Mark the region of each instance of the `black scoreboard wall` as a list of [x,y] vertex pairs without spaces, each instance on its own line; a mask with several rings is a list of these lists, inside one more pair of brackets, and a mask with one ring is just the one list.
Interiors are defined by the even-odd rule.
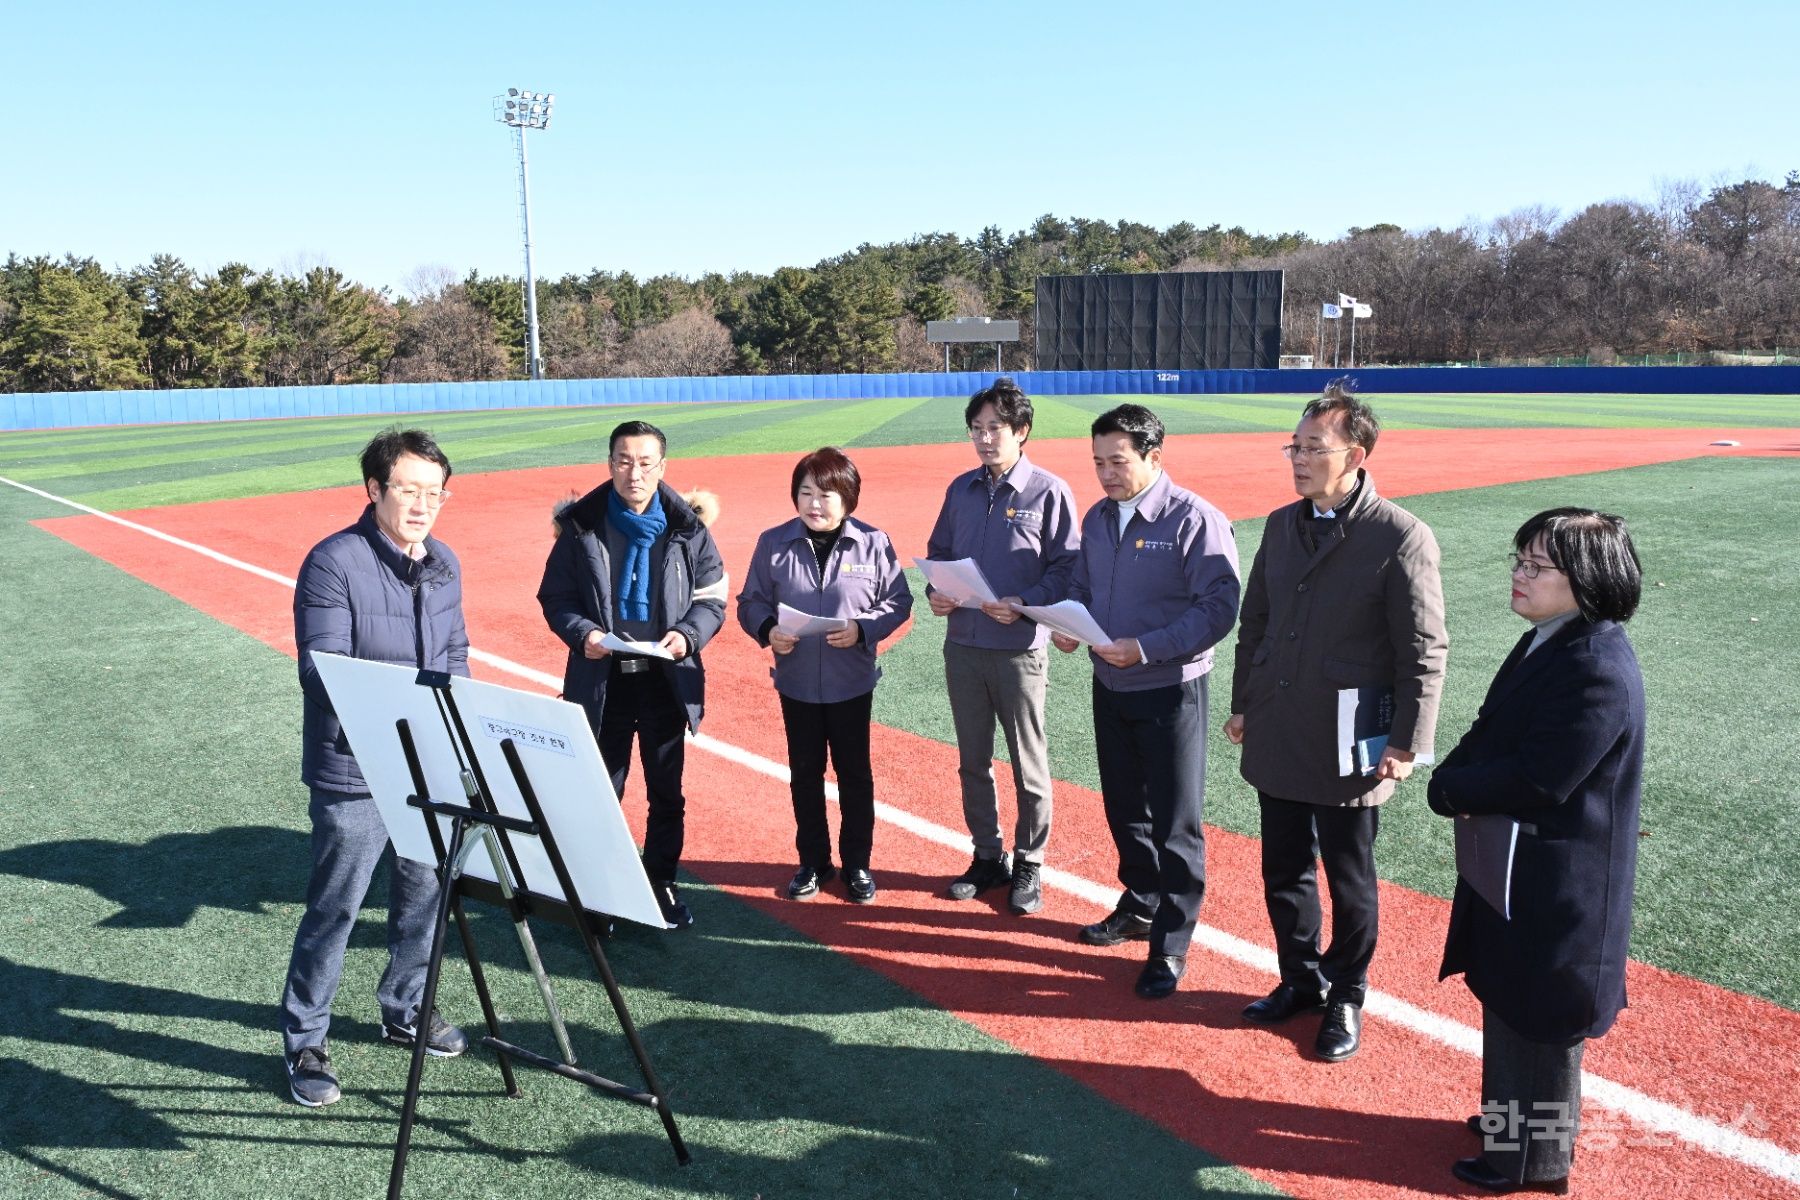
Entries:
[[1037,279],[1035,315],[1035,370],[1142,370],[1275,369],[1279,364],[1284,273],[1278,270],[1043,276]]

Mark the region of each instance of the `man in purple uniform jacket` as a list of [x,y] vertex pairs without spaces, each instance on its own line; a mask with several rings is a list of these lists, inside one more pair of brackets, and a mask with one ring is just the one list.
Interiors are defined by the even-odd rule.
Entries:
[[[1227,517],[1203,498],[1174,484],[1162,469],[1164,428],[1154,412],[1128,403],[1102,414],[1092,425],[1095,472],[1107,497],[1086,512],[1071,596],[1085,604],[1112,642],[1091,648],[1095,737],[1104,808],[1119,856],[1120,899],[1111,915],[1081,930],[1083,940],[1100,946],[1148,939],[1149,959],[1135,986],[1146,1000],[1167,997],[1177,989],[1203,897],[1205,881],[1203,819],[1208,691],[1213,648],[1235,623],[1240,591],[1236,545]],[[1058,649],[1072,652],[1079,642],[1053,633]]]
[[[946,683],[957,737],[962,801],[974,851],[970,867],[949,885],[949,896],[963,901],[1000,885],[1010,885],[1009,909],[1020,916],[1042,908],[1040,875],[1052,824],[1052,786],[1045,731],[1048,630],[1016,613],[1006,601],[1045,606],[1066,599],[1076,554],[1076,520],[1073,496],[1066,482],[1033,464],[1023,453],[1034,420],[1031,400],[1004,376],[970,398],[964,416],[980,466],[952,480],[928,542],[928,557],[937,560],[973,559],[1000,600],[974,609],[959,607],[955,598],[927,590],[931,612],[948,620],[944,651]],[[995,721],[1003,731],[1012,764],[1017,810],[1010,871],[1001,830],[993,765]]]

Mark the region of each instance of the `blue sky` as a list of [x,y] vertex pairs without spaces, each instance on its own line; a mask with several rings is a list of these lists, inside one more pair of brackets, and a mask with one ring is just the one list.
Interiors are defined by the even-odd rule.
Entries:
[[13,117],[0,132],[0,252],[87,254],[120,268],[168,251],[207,271],[232,260],[288,271],[326,261],[363,283],[396,288],[419,266],[520,272],[514,150],[490,103],[510,85],[557,94],[553,125],[530,140],[533,223],[540,277],[605,267],[646,275],[805,265],[855,246],[929,232],[1021,229],[1043,212],[1165,225],[1180,220],[1331,237],[1356,224],[1451,225],[1541,203],[1568,212],[1609,197],[1653,200],[1663,180],[1779,179],[1800,164],[1792,54],[1800,38],[1800,6],[1793,3],[1325,3],[749,4],[486,3],[102,4],[8,4],[3,40]]

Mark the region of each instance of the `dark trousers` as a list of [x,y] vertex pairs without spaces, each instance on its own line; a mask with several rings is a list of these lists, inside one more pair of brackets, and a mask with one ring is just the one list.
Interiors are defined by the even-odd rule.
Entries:
[[439,894],[437,877],[431,866],[393,855],[377,803],[369,796],[312,789],[310,801],[312,865],[304,912],[296,934],[281,1003],[281,1021],[286,1053],[324,1045],[348,943],[378,864],[386,856],[390,864],[387,922],[388,963],[376,990],[383,1020],[399,1024],[413,1024],[422,999]]
[[1179,685],[1133,692],[1114,692],[1095,680],[1092,687],[1095,737],[1104,808],[1119,857],[1118,878],[1125,889],[1118,908],[1152,920],[1149,955],[1186,955],[1203,899],[1205,884],[1203,809],[1206,758],[1207,678],[1203,676]]
[[[628,778],[632,741],[636,736],[648,800],[643,862],[647,876],[654,881],[674,881],[683,847],[685,802],[682,785],[685,756],[686,710],[660,665],[639,673],[623,674],[615,665],[611,672],[595,735],[615,793],[622,796]],[[592,706],[588,706],[590,722],[594,715]]]
[[[1379,825],[1379,807],[1322,806],[1282,799],[1260,792],[1262,877],[1282,980],[1305,992],[1328,993],[1331,999],[1362,1005],[1366,994],[1368,970],[1376,948],[1378,924],[1378,890],[1373,848]],[[1316,860],[1322,860],[1332,903],[1332,925],[1330,945],[1320,954],[1321,915]]]
[[828,754],[837,776],[840,814],[839,857],[845,870],[869,868],[874,826],[874,785],[871,761],[870,733],[873,691],[861,696],[826,704],[805,703],[783,695],[780,699],[787,741],[791,796],[797,831],[795,843],[801,865],[824,869],[832,862],[824,782]]
[[1495,1171],[1518,1183],[1563,1179],[1570,1173],[1578,1130],[1585,1038],[1549,1044],[1530,1040],[1508,1026],[1484,1004],[1482,1086],[1483,1156]]

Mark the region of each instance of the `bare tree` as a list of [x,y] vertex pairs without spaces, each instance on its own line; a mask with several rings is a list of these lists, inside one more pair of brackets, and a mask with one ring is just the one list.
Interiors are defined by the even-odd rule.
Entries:
[[440,278],[426,278],[417,270],[405,285],[421,298],[400,308],[397,346],[386,373],[391,382],[425,382],[503,379],[507,372],[507,357],[490,314],[470,301],[463,286],[449,274],[449,283]]
[[698,308],[687,308],[678,311],[664,321],[635,329],[626,348],[625,374],[642,377],[703,376],[723,373],[734,361],[735,354],[729,330],[708,311]]
[[576,296],[555,296],[546,301],[541,309],[541,335],[546,375],[551,378],[600,378],[626,373],[622,360],[624,335],[610,295],[598,294],[586,299]]
[[942,346],[927,342],[925,324],[908,314],[899,318],[896,323],[896,347],[899,370],[915,372],[941,370],[944,362]]

